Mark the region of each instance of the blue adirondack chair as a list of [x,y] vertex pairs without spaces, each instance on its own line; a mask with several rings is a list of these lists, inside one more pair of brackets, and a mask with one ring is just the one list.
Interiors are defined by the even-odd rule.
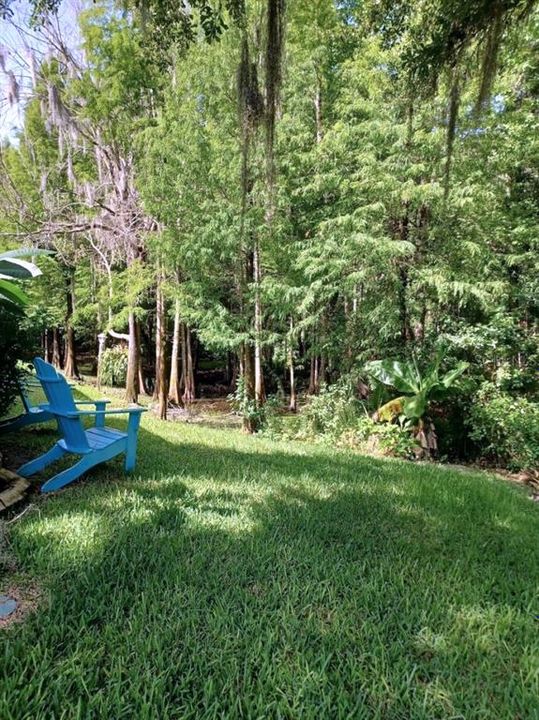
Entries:
[[[19,393],[23,406],[24,411],[17,416],[8,418],[0,421],[0,434],[3,434],[16,431],[28,426],[47,422],[55,419],[54,415],[48,410],[48,403],[40,403],[34,404],[31,398],[29,391],[37,388],[41,389],[41,383],[35,377],[26,377],[18,382]],[[101,400],[96,402],[90,401],[75,401],[79,404],[91,404],[96,406],[96,409],[105,409],[106,404],[110,401],[105,400]]]
[[19,382],[19,394],[23,404],[24,412],[17,416],[0,421],[0,434],[12,432],[33,424],[37,424],[53,420],[54,416],[49,412],[47,404],[41,403],[36,405],[32,403],[28,390],[37,387],[41,387],[40,383],[36,380],[32,379],[26,379]]
[[[38,377],[48,400],[48,410],[57,419],[60,432],[63,437],[46,453],[18,469],[17,474],[26,477],[40,471],[66,454],[82,455],[81,459],[74,465],[51,478],[41,488],[42,492],[57,490],[75,480],[92,467],[108,460],[125,452],[125,470],[130,472],[135,466],[138,429],[143,408],[135,407],[117,410],[107,410],[103,408],[107,401],[97,401],[95,410],[78,410],[76,404],[83,404],[74,400],[72,391],[64,377],[57,373],[53,366],[39,358],[35,358],[34,363]],[[127,433],[105,426],[105,416],[129,413],[129,419]],[[81,419],[87,416],[95,416],[95,425],[85,430]],[[94,404],[92,400],[84,404]]]

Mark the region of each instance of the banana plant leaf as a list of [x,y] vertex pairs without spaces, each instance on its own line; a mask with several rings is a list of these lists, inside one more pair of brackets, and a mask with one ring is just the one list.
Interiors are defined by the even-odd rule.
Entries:
[[365,367],[367,373],[382,384],[391,386],[401,392],[410,393],[417,393],[420,389],[420,377],[415,368],[411,365],[394,360],[379,360],[367,363]]
[[[402,404],[402,412],[409,420],[419,420],[427,411],[429,401],[443,398],[450,386],[462,375],[469,365],[465,362],[460,362],[450,371],[440,377],[439,372],[441,357],[437,356],[427,369],[421,374],[415,362],[401,362],[393,360],[386,360],[372,361],[365,366],[366,372],[373,378],[381,384],[392,387],[407,395],[398,399]],[[381,412],[389,409],[395,401],[391,401],[378,411],[382,420]]]
[[451,370],[446,373],[440,380],[440,382],[445,388],[449,388],[457,378],[461,376],[466,370],[469,366],[469,362],[461,361]]
[[29,300],[26,294],[17,286],[13,283],[5,280],[0,279],[0,297],[20,307],[24,307],[28,304]]
[[378,419],[384,422],[391,422],[396,418],[403,414],[403,407],[406,397],[402,396],[391,400],[382,405],[377,411]]
[[40,269],[35,264],[16,258],[6,258],[0,255],[0,278],[7,279],[27,279],[36,277],[42,274]]
[[11,258],[31,257],[36,256],[52,255],[54,251],[38,248],[18,248],[0,253],[0,260]]
[[404,414],[407,418],[412,420],[421,418],[425,414],[427,407],[427,391],[425,389],[413,396],[404,398],[403,407]]

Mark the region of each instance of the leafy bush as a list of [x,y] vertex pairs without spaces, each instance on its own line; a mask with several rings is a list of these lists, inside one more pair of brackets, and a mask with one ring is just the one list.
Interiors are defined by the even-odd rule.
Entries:
[[124,386],[126,381],[128,361],[128,349],[119,347],[105,349],[102,356],[101,369],[101,382],[106,385],[113,386]]
[[23,335],[21,328],[22,314],[15,309],[8,308],[6,305],[0,304],[0,417],[6,413],[18,394],[18,381],[20,374],[18,362],[23,352]]
[[[536,372],[539,361],[539,349],[535,337],[527,332],[519,317],[509,314],[507,309],[490,316],[486,322],[471,325],[462,318],[454,326],[451,333],[444,336],[444,344],[446,355],[458,357],[466,356],[471,362],[470,375],[475,375],[483,381],[487,377],[494,382],[502,389],[510,393],[528,394],[539,391],[539,379]],[[514,358],[518,355],[521,361],[515,366]]]
[[267,429],[271,435],[327,443],[370,453],[409,458],[415,458],[419,443],[414,439],[412,423],[405,421],[392,424],[378,422],[369,417],[362,402],[356,399],[352,379],[346,378],[330,386],[323,386],[319,394],[310,398],[298,415],[291,417],[279,417],[272,414],[268,414]]
[[246,391],[244,377],[239,377],[234,393],[230,394],[227,398],[235,412],[242,417],[247,426],[253,431],[257,431],[269,429],[271,433],[275,432],[274,423],[271,423],[271,428],[268,428],[269,421],[276,420],[279,407],[281,403],[277,397],[268,397],[267,401],[262,405],[258,405],[254,398],[249,397]]
[[345,431],[339,439],[338,444],[366,452],[410,459],[414,459],[417,455],[419,448],[418,443],[414,436],[412,425],[407,422],[390,424],[377,422],[365,415],[357,421],[355,428]]
[[18,384],[21,372],[18,362],[23,359],[25,350],[31,353],[34,349],[33,338],[24,326],[25,320],[23,310],[28,304],[28,298],[19,286],[18,281],[34,278],[42,274],[36,265],[21,258],[31,254],[46,254],[46,251],[18,249],[0,254],[0,411],[0,416],[5,414],[19,393]]
[[470,437],[478,443],[483,456],[507,465],[511,470],[539,467],[539,404],[522,397],[514,397],[503,391],[491,383],[484,383],[475,396],[470,412],[469,425],[471,430]]
[[297,431],[299,437],[309,438],[321,435],[334,439],[339,437],[344,431],[354,427],[357,421],[364,413],[362,404],[355,398],[353,388],[350,379],[343,379],[330,386],[322,386],[319,394],[311,397],[298,416]]

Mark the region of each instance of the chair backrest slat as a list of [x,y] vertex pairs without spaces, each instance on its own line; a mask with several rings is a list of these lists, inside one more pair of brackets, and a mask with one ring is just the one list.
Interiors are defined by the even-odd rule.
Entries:
[[30,412],[33,406],[29,395],[27,387],[23,379],[19,383],[19,393],[26,413]]
[[73,396],[72,391],[64,377],[57,372],[54,367],[40,358],[34,358],[34,364],[37,375],[49,403],[49,411],[56,416],[67,449],[74,453],[88,453],[89,447],[81,420],[79,417],[69,418],[62,416],[66,413],[77,411]]

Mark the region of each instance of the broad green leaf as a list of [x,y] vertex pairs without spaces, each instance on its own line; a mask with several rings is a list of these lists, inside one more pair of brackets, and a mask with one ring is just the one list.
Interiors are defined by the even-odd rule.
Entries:
[[0,280],[0,295],[11,302],[21,307],[28,304],[29,300],[25,293],[18,287],[15,284],[5,280]]
[[462,361],[457,364],[457,366],[448,372],[441,378],[440,382],[445,388],[449,388],[457,378],[461,376],[469,366],[469,363]]
[[408,419],[419,419],[425,414],[427,406],[426,392],[423,391],[411,397],[405,398],[403,406],[404,414]]
[[36,277],[42,274],[40,269],[34,264],[23,260],[12,258],[4,258],[0,257],[0,275],[5,278],[26,279]]
[[0,253],[0,261],[9,258],[13,258],[30,257],[37,256],[52,255],[54,251],[38,248],[20,248]]
[[418,392],[419,388],[419,378],[413,367],[406,363],[394,360],[380,360],[367,363],[365,367],[366,372],[381,383],[385,385],[393,387],[401,392],[414,393]]

